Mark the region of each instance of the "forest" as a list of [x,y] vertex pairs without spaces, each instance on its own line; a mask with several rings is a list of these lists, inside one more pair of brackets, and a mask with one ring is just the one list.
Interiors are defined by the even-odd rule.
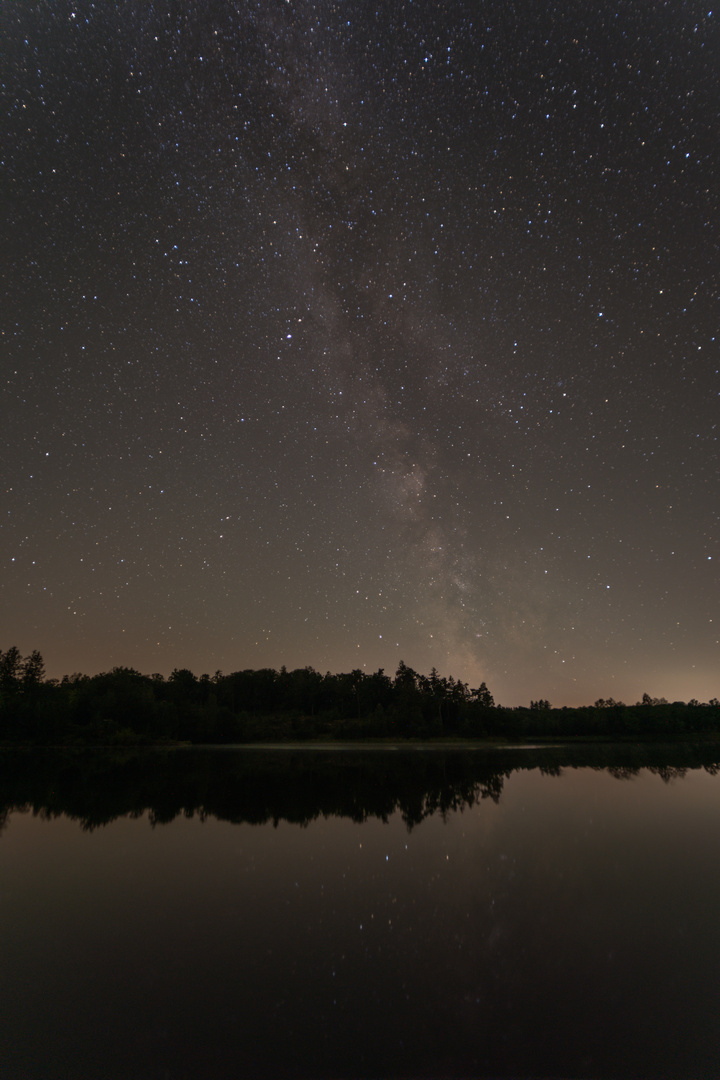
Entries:
[[720,732],[720,702],[671,702],[645,694],[632,706],[608,697],[588,706],[553,708],[545,698],[530,702],[527,707],[500,707],[484,682],[477,689],[451,677],[440,676],[434,667],[428,676],[419,673],[401,661],[393,678],[380,669],[371,675],[357,668],[349,673],[321,674],[310,666],[293,670],[267,668],[197,676],[188,669],[176,669],[166,678],[160,674],[147,675],[123,666],[93,676],[75,674],[58,679],[46,679],[43,658],[37,650],[24,658],[15,646],[0,652],[0,743],[15,745],[145,745],[182,742],[208,744],[326,740],[488,738],[635,738]]

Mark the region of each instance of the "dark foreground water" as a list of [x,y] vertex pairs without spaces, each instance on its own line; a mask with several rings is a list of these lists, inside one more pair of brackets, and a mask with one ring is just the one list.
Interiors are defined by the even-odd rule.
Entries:
[[0,1075],[3,1080],[260,1077],[716,1077],[720,1075],[720,785],[718,748],[624,746],[568,750],[343,752],[196,750],[120,754],[0,752],[0,992]]

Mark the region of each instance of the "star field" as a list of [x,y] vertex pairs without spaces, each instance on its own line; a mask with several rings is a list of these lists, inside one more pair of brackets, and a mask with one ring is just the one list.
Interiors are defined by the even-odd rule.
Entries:
[[499,702],[510,705],[540,696],[559,706],[651,694],[704,700],[718,694],[719,620],[718,121],[720,117],[720,12],[696,2],[544,3],[292,2],[38,3],[2,6],[2,441],[3,508],[0,518],[0,648],[41,649],[51,675],[128,665],[151,671],[313,666],[322,671],[409,665],[488,684]]

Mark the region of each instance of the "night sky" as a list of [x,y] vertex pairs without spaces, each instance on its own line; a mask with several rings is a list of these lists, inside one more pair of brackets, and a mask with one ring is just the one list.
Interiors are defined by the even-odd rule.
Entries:
[[320,671],[396,669],[398,662],[489,686],[499,703],[580,704],[610,696],[633,703],[643,694],[701,700],[720,694],[719,226],[720,12],[693,0],[524,0],[379,2],[20,0],[0,5],[2,96],[2,505],[0,519],[0,648],[41,649],[50,676],[132,665],[143,672],[313,666]]

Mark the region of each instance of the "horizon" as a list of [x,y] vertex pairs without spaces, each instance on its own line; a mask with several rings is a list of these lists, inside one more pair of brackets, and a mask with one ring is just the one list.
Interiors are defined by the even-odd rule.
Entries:
[[[78,667],[61,671],[55,668],[49,668],[43,651],[39,650],[43,656],[46,668],[46,679],[60,680],[64,677],[86,676],[91,678],[111,672],[116,668],[132,669],[147,678],[159,673],[166,682],[174,670],[190,670],[197,680],[207,674],[212,680],[218,673],[223,677],[247,670],[269,669],[279,672],[284,668],[289,672],[310,667],[319,674],[333,676],[358,670],[369,676],[381,669],[390,679],[394,679],[400,663],[407,663],[402,656],[392,668],[379,667],[370,669],[365,665],[357,665],[353,668],[332,670],[311,664],[263,664],[250,667],[242,666],[227,668],[212,665],[203,667],[190,663],[174,664],[172,668],[162,671],[146,669],[134,664],[114,663],[92,671]],[[555,700],[547,694],[531,693],[526,698],[509,701],[501,699],[494,686],[488,684],[486,679],[474,680],[466,678],[454,671],[437,669],[440,678],[452,678],[471,688],[485,682],[497,705],[507,708],[528,707],[532,700],[549,700],[551,708],[575,708],[592,706],[599,700],[613,699],[617,705],[634,705],[642,703],[643,693],[657,700],[665,699],[668,703],[697,701],[701,704],[706,704],[719,696],[717,686],[704,694],[691,693],[684,697],[662,692],[656,687],[645,687],[638,692],[625,695],[617,693],[597,693],[592,698],[572,700]],[[412,664],[407,664],[420,675],[427,676],[432,669],[417,668]]]

